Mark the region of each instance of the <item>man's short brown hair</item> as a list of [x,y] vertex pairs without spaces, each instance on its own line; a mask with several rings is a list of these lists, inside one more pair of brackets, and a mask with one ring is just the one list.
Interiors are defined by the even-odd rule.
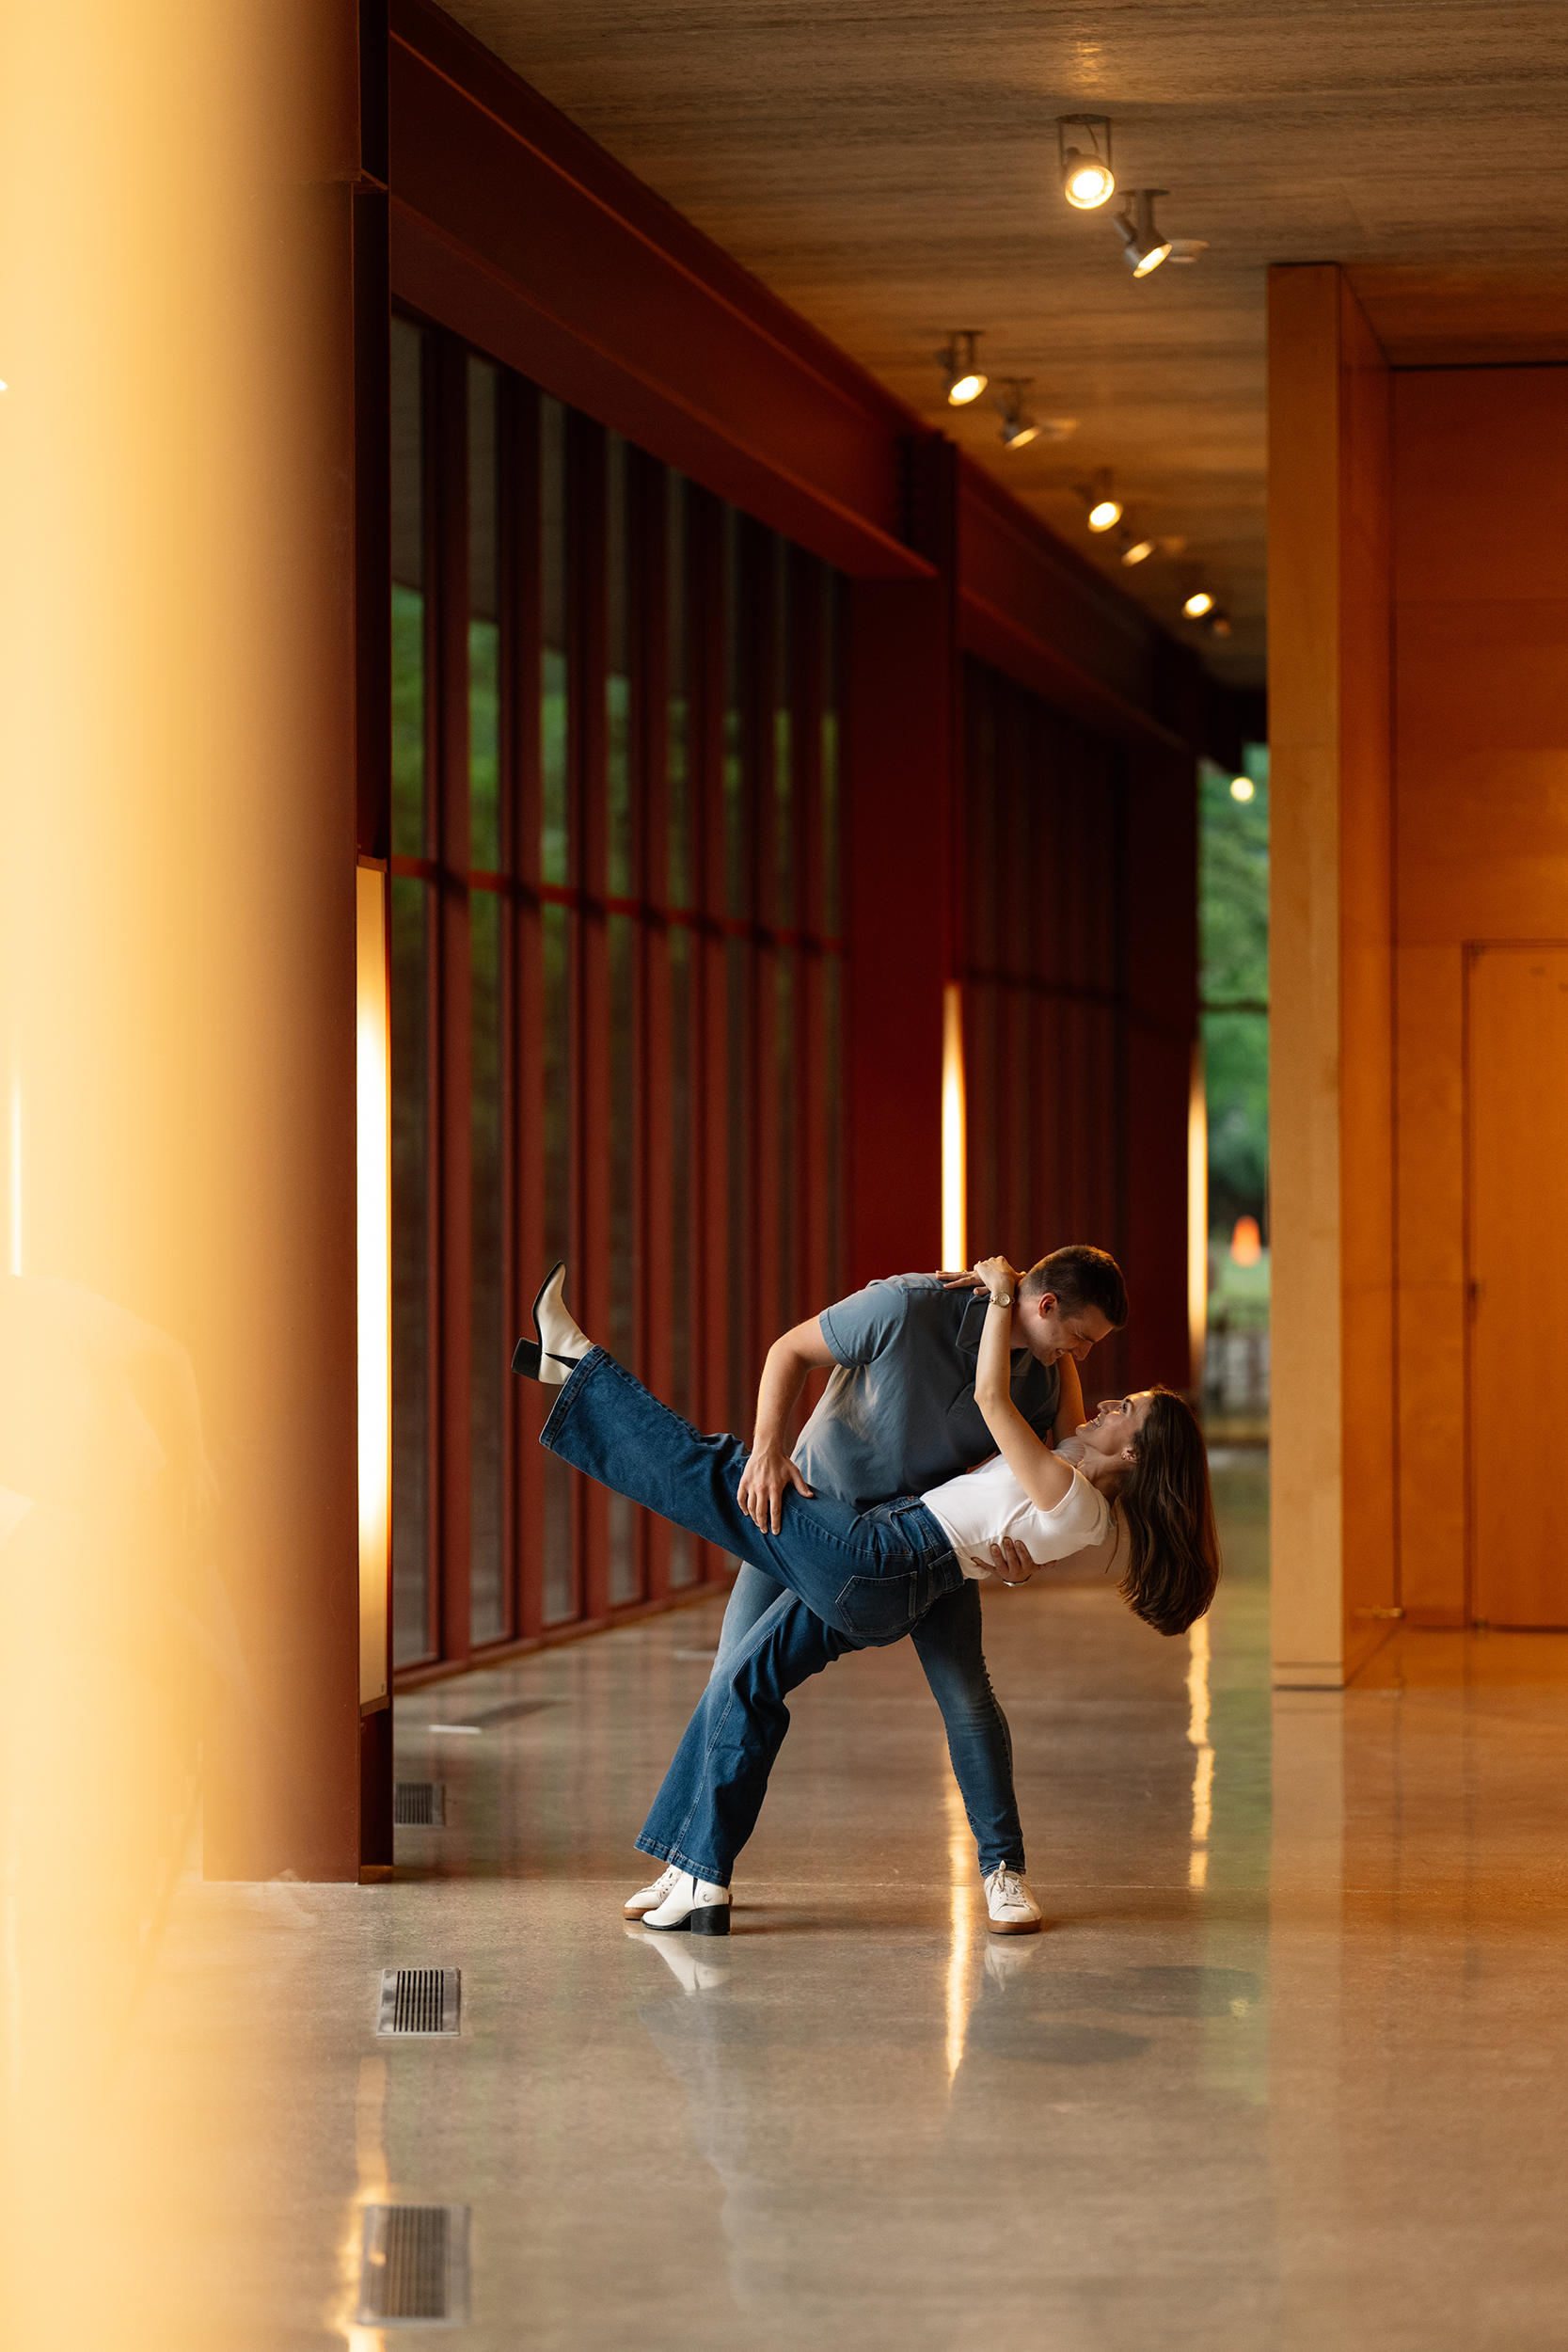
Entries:
[[1094,1307],[1114,1329],[1120,1329],[1128,1321],[1129,1304],[1124,1279],[1114,1258],[1091,1245],[1075,1244],[1061,1246],[1036,1263],[1025,1276],[1020,1287],[1020,1298],[1032,1299],[1050,1292],[1055,1295],[1063,1312],[1071,1313]]

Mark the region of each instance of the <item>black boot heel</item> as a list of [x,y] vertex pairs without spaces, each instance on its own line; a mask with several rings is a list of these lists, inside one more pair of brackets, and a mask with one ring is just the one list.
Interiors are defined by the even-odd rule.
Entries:
[[694,1909],[689,1916],[689,1924],[691,1933],[713,1936],[727,1935],[730,1931],[730,1905],[705,1906]]
[[537,1380],[541,1377],[541,1348],[539,1343],[526,1339],[518,1340],[512,1362],[513,1373]]

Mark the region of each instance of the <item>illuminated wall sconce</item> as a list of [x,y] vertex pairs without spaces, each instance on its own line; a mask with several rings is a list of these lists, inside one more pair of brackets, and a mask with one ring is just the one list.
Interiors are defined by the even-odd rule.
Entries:
[[967,1265],[967,1216],[966,1188],[967,1134],[961,986],[951,982],[944,987],[942,1095],[942,1246],[943,1266],[957,1272]]
[[389,1703],[390,1449],[390,1136],[387,874],[376,866],[360,866],[356,874],[356,1031],[359,1679],[361,1710]]
[[[1117,187],[1112,164],[1112,128],[1109,117],[1092,115],[1070,115],[1057,118],[1059,166],[1064,197],[1077,210],[1096,209],[1107,201]],[[1087,131],[1089,142],[1087,151],[1067,144],[1066,134],[1070,127]]]
[[1188,1136],[1188,1297],[1191,1386],[1201,1394],[1205,1375],[1208,1308],[1208,1139],[1206,1078],[1203,1042],[1200,1037],[1193,1042],[1190,1069]]
[[988,376],[977,368],[976,344],[982,330],[956,330],[950,333],[946,347],[934,356],[943,372],[944,391],[949,405],[970,405],[986,389]]

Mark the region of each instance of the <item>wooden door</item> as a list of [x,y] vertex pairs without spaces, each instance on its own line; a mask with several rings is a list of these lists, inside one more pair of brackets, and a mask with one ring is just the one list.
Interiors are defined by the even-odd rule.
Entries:
[[1466,1107],[1468,1159],[1467,1266],[1469,1312],[1471,1616],[1500,1627],[1568,1628],[1568,942],[1538,946],[1472,947],[1466,953],[1467,1005]]

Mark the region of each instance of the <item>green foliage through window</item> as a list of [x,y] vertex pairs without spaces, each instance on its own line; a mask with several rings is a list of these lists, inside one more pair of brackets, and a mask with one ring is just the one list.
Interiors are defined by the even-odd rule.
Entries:
[[1236,1217],[1250,1214],[1267,1231],[1268,1097],[1268,1021],[1265,1009],[1216,1009],[1222,1007],[1266,1007],[1268,1000],[1269,781],[1267,747],[1248,746],[1245,772],[1255,786],[1252,799],[1239,802],[1231,792],[1232,776],[1206,762],[1200,766],[1200,994],[1207,1091],[1211,1230],[1227,1241]]

